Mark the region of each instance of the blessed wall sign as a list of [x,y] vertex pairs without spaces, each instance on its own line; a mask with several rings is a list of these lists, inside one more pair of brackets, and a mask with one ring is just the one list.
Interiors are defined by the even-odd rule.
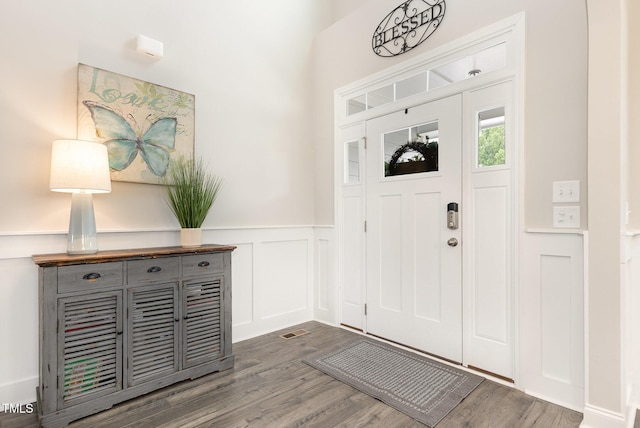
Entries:
[[439,26],[444,17],[446,8],[445,0],[408,0],[396,8],[383,19],[374,32],[372,40],[373,52],[382,57],[393,57],[409,51],[423,42],[434,33]]

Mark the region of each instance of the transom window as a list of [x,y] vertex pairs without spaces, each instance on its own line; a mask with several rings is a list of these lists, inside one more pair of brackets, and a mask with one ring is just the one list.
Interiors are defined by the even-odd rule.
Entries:
[[430,69],[351,98],[346,101],[346,112],[349,116],[381,106],[410,96],[429,91],[492,71],[504,68],[507,62],[507,45],[505,41],[500,43]]

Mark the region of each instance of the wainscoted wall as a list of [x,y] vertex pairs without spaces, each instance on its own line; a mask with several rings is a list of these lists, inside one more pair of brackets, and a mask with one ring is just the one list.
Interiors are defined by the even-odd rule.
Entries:
[[[233,257],[233,341],[236,342],[312,319],[332,324],[339,323],[339,290],[336,286],[335,231],[333,227],[294,226],[287,227],[210,229],[204,231],[204,241],[236,245]],[[521,374],[520,387],[530,394],[580,411],[584,408],[583,291],[585,237],[581,233],[527,232],[522,238],[521,268],[519,342],[516,363]],[[11,334],[5,335],[0,350],[0,396],[4,401],[26,403],[35,400],[38,355],[37,270],[31,259],[31,254],[63,252],[66,244],[66,233],[16,234],[0,236],[0,325]],[[100,249],[178,245],[178,232],[174,230],[99,233]],[[632,361],[640,355],[638,340],[632,340],[640,316],[628,309],[628,360]],[[632,262],[628,270],[629,277],[626,304],[630,307],[640,301],[640,294],[632,286],[639,277],[640,267]],[[629,370],[628,401],[638,402],[639,374],[631,364]],[[629,237],[629,250],[633,260],[640,260],[640,236]]]
[[334,325],[339,323],[337,310],[339,303],[335,276],[336,270],[335,231],[334,227],[317,227],[314,229],[315,255],[314,274],[315,282],[314,317],[315,320]]
[[579,232],[565,233],[559,231],[525,232],[522,242],[520,309],[521,370],[524,392],[581,412],[584,406],[584,259],[585,235]]
[[[335,292],[331,284],[333,280],[333,229],[328,227],[292,226],[283,227],[208,229],[203,231],[203,242],[236,245],[232,260],[233,326],[233,341],[236,342],[313,319],[333,323],[335,314]],[[26,403],[35,401],[35,389],[38,382],[37,372],[38,356],[38,317],[37,268],[30,259],[33,254],[65,252],[66,247],[66,232],[0,235],[0,324],[5,331],[11,330],[11,334],[5,334],[0,351],[0,402]],[[175,230],[144,230],[131,232],[99,232],[100,250],[178,245],[179,233]]]

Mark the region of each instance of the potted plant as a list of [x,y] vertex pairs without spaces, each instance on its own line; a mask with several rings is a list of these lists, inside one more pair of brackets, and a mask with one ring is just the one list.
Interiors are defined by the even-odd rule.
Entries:
[[202,225],[222,186],[222,178],[211,174],[205,167],[201,158],[197,159],[180,157],[172,161],[163,182],[167,185],[166,200],[171,210],[177,219],[181,227],[181,245],[185,247],[200,246],[202,242]]

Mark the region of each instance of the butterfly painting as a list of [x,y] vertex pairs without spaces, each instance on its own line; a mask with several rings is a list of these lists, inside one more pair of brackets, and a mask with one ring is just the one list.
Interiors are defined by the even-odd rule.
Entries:
[[178,157],[188,158],[193,155],[195,119],[194,115],[195,97],[190,94],[79,63],[78,68],[78,138],[100,142],[107,146],[112,180],[154,184],[161,184],[171,160]]
[[175,140],[177,121],[176,117],[161,117],[152,122],[148,129],[141,134],[136,132],[130,124],[120,114],[108,107],[96,102],[84,100],[83,104],[88,108],[95,124],[96,136],[102,139],[107,147],[109,156],[109,166],[112,171],[121,171],[130,166],[139,153],[142,157],[150,172],[159,177],[164,177],[169,163],[170,153],[175,149]]

